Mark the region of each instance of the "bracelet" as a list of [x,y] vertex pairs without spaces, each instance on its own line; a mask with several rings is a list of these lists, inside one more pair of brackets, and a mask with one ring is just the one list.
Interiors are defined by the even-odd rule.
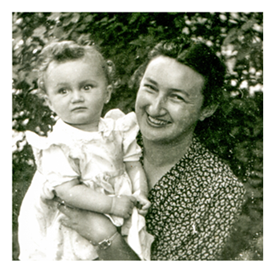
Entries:
[[118,231],[116,231],[110,238],[106,239],[103,240],[98,243],[94,243],[92,242],[91,241],[92,245],[97,246],[100,248],[98,249],[105,250],[111,246],[112,242],[115,238],[118,234],[119,235]]

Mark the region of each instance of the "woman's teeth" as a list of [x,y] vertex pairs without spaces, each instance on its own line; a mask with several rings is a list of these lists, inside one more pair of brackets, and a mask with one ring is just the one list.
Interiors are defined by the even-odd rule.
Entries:
[[153,117],[148,116],[149,121],[154,124],[159,125],[164,125],[168,123],[167,121],[160,120],[152,118]]

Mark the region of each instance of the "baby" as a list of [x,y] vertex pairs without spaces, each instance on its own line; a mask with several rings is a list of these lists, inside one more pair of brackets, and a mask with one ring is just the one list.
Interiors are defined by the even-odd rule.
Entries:
[[[139,161],[141,150],[135,141],[138,130],[135,113],[125,114],[117,109],[109,111],[104,118],[100,118],[105,103],[109,102],[113,88],[108,64],[94,46],[82,46],[70,41],[62,42],[54,42],[44,48],[41,54],[42,60],[38,85],[44,96],[48,105],[59,117],[51,133],[46,137],[41,137],[31,132],[26,133],[27,140],[32,145],[37,167],[37,171],[21,207],[19,221],[20,260],[93,260],[98,258],[95,246],[72,230],[62,225],[60,219],[62,215],[57,208],[57,202],[51,199],[55,197],[69,206],[105,214],[112,221],[115,226],[120,227],[121,233],[129,244],[142,260],[150,260],[150,248],[153,237],[146,232],[144,216],[150,206],[147,196],[148,190],[145,174]],[[135,207],[139,203],[140,209]]]

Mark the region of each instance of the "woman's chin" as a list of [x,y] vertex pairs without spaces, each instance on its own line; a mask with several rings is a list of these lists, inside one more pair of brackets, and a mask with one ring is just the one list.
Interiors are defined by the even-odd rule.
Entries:
[[156,127],[148,126],[148,125],[144,127],[141,127],[141,132],[144,140],[151,141],[151,142],[160,143],[164,142],[164,144],[167,140],[167,137],[165,137],[164,128],[160,127]]

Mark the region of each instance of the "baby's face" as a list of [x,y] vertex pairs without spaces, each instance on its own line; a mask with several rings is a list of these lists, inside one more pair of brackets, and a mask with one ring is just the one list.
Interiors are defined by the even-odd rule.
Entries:
[[103,106],[110,98],[111,91],[111,87],[107,86],[107,81],[101,65],[101,61],[95,56],[85,56],[84,58],[60,63],[53,61],[49,66],[46,72],[45,81],[45,86],[47,93],[47,101],[51,109],[65,122],[77,128],[87,131],[96,131],[97,129]]

